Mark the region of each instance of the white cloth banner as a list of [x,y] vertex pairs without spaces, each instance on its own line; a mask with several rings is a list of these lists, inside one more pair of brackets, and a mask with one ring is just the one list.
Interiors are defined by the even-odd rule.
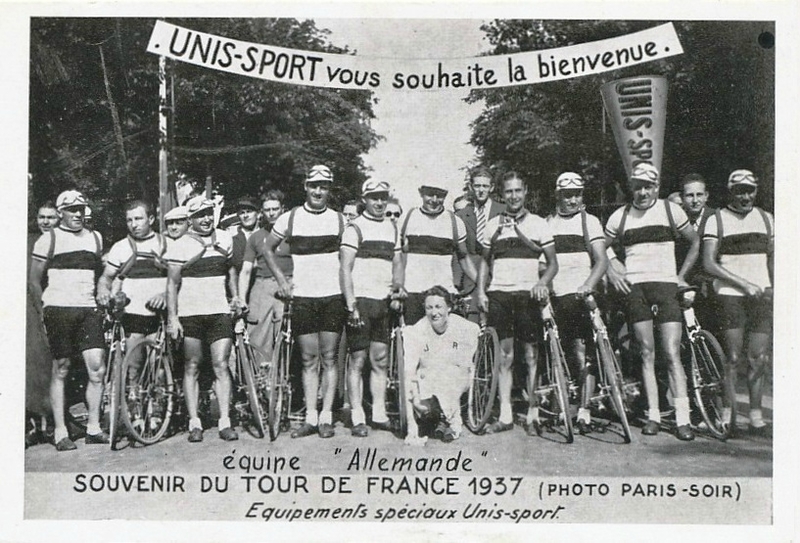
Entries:
[[331,54],[285,48],[230,39],[185,28],[157,20],[148,45],[148,52],[211,69],[278,82],[319,87],[345,89],[425,91],[456,89],[470,90],[540,83],[605,72],[681,54],[683,50],[673,25],[669,23],[638,32],[598,41],[564,47],[512,54],[453,59],[411,59],[379,58],[357,55]]

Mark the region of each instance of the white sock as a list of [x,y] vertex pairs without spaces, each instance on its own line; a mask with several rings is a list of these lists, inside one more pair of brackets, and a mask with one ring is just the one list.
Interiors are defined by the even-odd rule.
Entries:
[[318,424],[318,412],[315,410],[307,410],[307,412],[305,418],[305,422],[313,426],[317,426]]
[[657,408],[655,409],[648,409],[648,420],[656,422],[660,424],[661,420],[660,410]]
[[[730,407],[723,407],[722,410],[722,422],[727,424],[731,419],[732,413],[732,408]],[[734,425],[736,421],[734,420]]]
[[581,420],[588,424],[589,423],[591,422],[591,419],[589,410],[583,407],[580,407],[578,411],[577,418],[579,420]]
[[65,425],[60,427],[56,427],[54,431],[54,441],[56,444],[63,439],[69,437],[68,431]]
[[319,417],[319,424],[332,424],[332,412],[329,410],[324,410],[320,412]]
[[[539,416],[539,407],[529,407],[529,408],[526,414],[526,424],[531,424],[534,420],[538,420]],[[503,422],[501,414],[501,422]]]
[[231,426],[231,422],[229,417],[221,417],[218,422],[218,428],[220,431]]
[[365,424],[365,415],[364,411],[362,407],[359,407],[352,409],[351,414],[352,426],[356,426],[360,424]]
[[97,435],[102,433],[102,431],[99,425],[100,424],[87,424],[87,426],[86,431],[87,435]]
[[385,405],[381,404],[373,404],[372,409],[372,421],[376,423],[381,423],[386,422],[389,420],[385,410]]
[[749,415],[750,421],[750,426],[758,428],[765,426],[766,424],[763,419],[762,409],[750,409]]
[[501,423],[505,424],[509,424],[513,422],[512,408],[510,403],[501,403],[500,410],[500,414],[498,419]]
[[189,425],[189,430],[198,429],[202,430],[202,424],[201,420],[197,417],[193,418],[190,418]]
[[680,398],[674,398],[675,411],[676,425],[679,426],[690,425],[689,408],[689,401],[688,397],[682,397]]

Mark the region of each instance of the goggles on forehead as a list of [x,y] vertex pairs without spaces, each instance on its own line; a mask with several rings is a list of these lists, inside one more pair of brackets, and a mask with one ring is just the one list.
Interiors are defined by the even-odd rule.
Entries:
[[730,183],[734,183],[749,182],[755,185],[756,181],[755,176],[749,172],[739,172],[731,174],[729,181]]
[[333,181],[333,175],[331,171],[328,167],[322,165],[318,165],[311,168],[306,179],[307,182],[328,181]]
[[574,189],[584,189],[584,183],[583,179],[579,176],[571,176],[569,177],[563,177],[558,179],[557,186],[557,190]]

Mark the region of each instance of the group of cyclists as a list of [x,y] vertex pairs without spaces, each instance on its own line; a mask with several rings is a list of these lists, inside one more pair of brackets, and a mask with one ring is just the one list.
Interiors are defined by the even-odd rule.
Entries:
[[[292,301],[293,332],[299,355],[305,414],[290,436],[335,436],[334,409],[338,379],[345,378],[351,435],[364,438],[372,431],[393,431],[385,405],[391,311],[402,313],[406,399],[408,412],[406,443],[423,443],[429,434],[449,443],[462,434],[460,399],[469,388],[480,325],[453,312],[453,300],[459,293],[470,292],[473,308],[498,335],[501,355],[497,361],[499,412],[484,430],[490,434],[514,429],[512,397],[515,357],[525,359],[529,391],[536,373],[542,329],[541,307],[550,300],[558,323],[562,345],[581,391],[575,425],[580,433],[592,432],[589,399],[595,386],[587,347],[593,334],[583,297],[603,289],[617,294],[635,339],[647,404],[642,434],[657,435],[662,426],[656,359],[667,365],[677,439],[693,440],[686,377],[680,357],[682,318],[677,291],[691,283],[699,288],[698,304],[722,338],[728,362],[726,386],[735,387],[736,367],[747,359],[751,432],[769,432],[760,409],[771,340],[774,227],[772,215],[755,206],[759,180],[748,170],[734,170],[727,179],[728,205],[720,210],[708,210],[706,183],[697,173],[683,178],[679,204],[657,198],[662,183],[657,168],[641,162],[629,174],[630,202],[613,212],[604,226],[583,205],[585,181],[578,173],[564,172],[555,180],[556,210],[545,219],[525,209],[528,186],[518,173],[509,170],[497,181],[486,167],[469,172],[470,203],[454,212],[443,207],[448,190],[438,181],[426,181],[418,188],[422,204],[405,212],[390,200],[391,188],[387,182],[369,179],[361,185],[361,211],[346,217],[327,206],[334,177],[328,166],[315,165],[304,178],[305,203],[286,211],[282,192],[270,191],[262,201],[246,197],[237,202],[238,224],[225,230],[216,219],[214,202],[199,194],[165,214],[166,233],[155,232],[153,208],[144,201],[131,201],[126,208],[127,237],[115,243],[103,258],[102,237],[83,225],[88,200],[74,189],[62,193],[40,224],[43,233],[33,246],[29,282],[35,309],[41,313],[54,359],[49,393],[55,425],[54,443],[58,451],[75,449],[64,419],[64,384],[71,359],[81,355],[88,369],[86,444],[109,442],[100,425],[104,347],[102,308],[121,290],[131,299],[123,317],[129,348],[157,330],[163,310],[169,336],[182,342],[189,442],[202,442],[204,430],[198,411],[198,376],[206,352],[213,368],[219,408],[218,436],[227,441],[239,439],[230,419],[231,380],[229,362],[234,334],[232,316],[247,313],[250,340],[270,355],[286,299]],[[535,436],[539,413],[533,402],[524,415],[524,431]],[[349,359],[346,372],[340,372],[339,340],[346,342]],[[370,408],[364,409],[364,369],[369,365]],[[492,199],[496,181],[503,204]]]

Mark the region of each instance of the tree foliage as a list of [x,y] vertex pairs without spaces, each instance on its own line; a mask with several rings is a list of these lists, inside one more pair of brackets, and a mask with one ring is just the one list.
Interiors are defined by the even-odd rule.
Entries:
[[[713,204],[722,203],[727,174],[735,168],[750,168],[762,179],[761,204],[770,209],[773,205],[774,147],[774,49],[759,46],[758,37],[764,32],[774,33],[774,24],[762,22],[676,22],[675,26],[685,52],[681,55],[607,73],[533,85],[473,91],[469,102],[484,101],[484,110],[473,123],[471,141],[478,151],[479,159],[501,171],[514,169],[530,182],[530,204],[542,213],[552,208],[553,186],[558,173],[568,170],[578,171],[589,180],[587,202],[616,202],[623,196],[625,173],[609,126],[604,126],[600,88],[603,83],[624,77],[648,74],[665,75],[669,84],[662,184],[662,197],[678,188],[680,178],[690,172],[699,172],[708,180]],[[580,21],[496,20],[482,26],[493,48],[489,54],[504,54],[566,46],[618,36],[661,24],[650,21]]]
[[[75,187],[85,192],[99,211],[99,225],[106,225],[116,236],[123,234],[121,203],[131,198],[158,199],[158,57],[145,52],[154,19],[75,19],[33,18],[31,32],[29,194],[31,205],[53,198],[62,190]],[[335,174],[334,202],[341,202],[356,194],[366,176],[362,157],[379,139],[371,127],[373,97],[369,92],[319,89],[263,81],[169,61],[174,111],[171,135],[170,169],[172,181],[179,171],[203,183],[208,177],[228,201],[245,194],[258,195],[273,187],[287,192],[290,205],[302,201],[302,177],[313,164],[326,163]],[[289,19],[177,19],[169,21],[196,30],[241,40],[330,53],[349,53],[349,49],[329,43],[327,31],[316,28],[314,22]]]

